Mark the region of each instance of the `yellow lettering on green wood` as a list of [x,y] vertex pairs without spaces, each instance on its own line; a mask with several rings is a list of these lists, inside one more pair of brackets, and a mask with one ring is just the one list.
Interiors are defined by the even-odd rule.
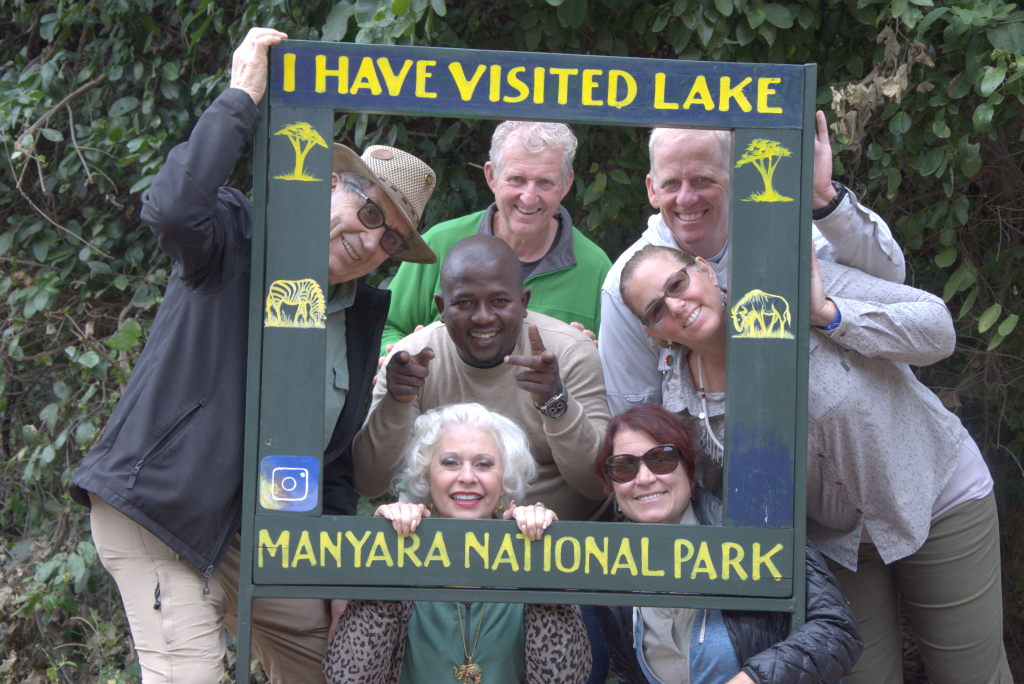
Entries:
[[268,530],[261,529],[259,535],[258,567],[263,567],[263,551],[265,547],[271,557],[275,557],[278,549],[280,548],[282,555],[282,567],[288,569],[288,551],[290,539],[290,532],[285,530],[280,533],[276,542],[272,541]]
[[396,75],[392,70],[389,61],[383,57],[377,58],[377,64],[385,81],[390,96],[395,97],[399,95],[404,81],[412,66],[412,60],[406,60],[403,65],[401,71]]
[[297,550],[293,557],[291,567],[295,568],[300,560],[308,560],[312,566],[317,566],[316,556],[311,544],[308,531],[303,530],[300,536],[300,540],[297,546]]
[[767,566],[772,577],[777,581],[782,579],[781,573],[777,569],[770,559],[772,555],[781,550],[784,546],[780,543],[775,545],[770,552],[762,556],[760,552],[761,548],[759,543],[753,543],[753,565],[752,576],[755,581],[760,579],[760,566],[763,564]]
[[749,102],[743,93],[743,89],[753,81],[749,76],[734,87],[730,87],[731,81],[729,77],[720,77],[720,101],[719,110],[725,112],[730,110],[730,100],[734,99],[743,112],[750,112],[752,108]]
[[318,93],[327,93],[327,77],[336,77],[338,81],[338,94],[348,94],[348,57],[338,57],[338,68],[335,70],[328,70],[326,63],[326,56],[322,55],[318,55],[315,59],[315,91]]
[[453,62],[449,64],[449,70],[452,74],[461,97],[463,101],[470,101],[477,85],[480,79],[486,70],[485,65],[479,65],[471,79],[467,79],[465,75],[461,64],[457,62]]
[[354,562],[353,566],[357,568],[361,567],[361,550],[363,545],[370,535],[370,531],[365,531],[361,539],[357,539],[351,531],[346,531],[345,536],[352,545],[354,549]]
[[637,567],[631,551],[629,539],[624,537],[621,541],[619,550],[611,570],[611,574],[615,575],[620,568],[628,568],[633,576],[637,576],[638,572]]
[[[555,553],[556,565],[559,570],[566,573],[571,573],[576,571],[580,565],[581,553],[581,548],[578,540],[572,537],[561,537],[555,545]],[[565,543],[570,543],[573,550],[573,562],[570,567],[566,567],[562,561],[562,548]]]
[[585,540],[585,573],[590,574],[590,560],[593,556],[601,566],[603,575],[608,575],[608,537],[603,537],[603,548],[598,547],[594,537],[588,536]]
[[341,531],[337,532],[336,543],[332,541],[330,534],[325,531],[320,531],[320,565],[326,567],[326,556],[325,552],[329,552],[336,560],[336,567],[341,568],[341,556],[342,536]]

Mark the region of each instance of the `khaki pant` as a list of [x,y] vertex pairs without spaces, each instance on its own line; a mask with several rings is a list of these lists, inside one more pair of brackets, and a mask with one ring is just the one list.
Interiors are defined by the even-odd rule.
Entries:
[[[217,684],[221,680],[226,649],[224,627],[235,635],[237,623],[240,539],[237,535],[222,563],[209,576],[209,595],[202,594],[207,579],[190,563],[182,559],[150,532],[90,494],[92,535],[100,560],[118,585],[142,668],[144,684]],[[260,598],[253,602],[252,648],[273,684],[324,683],[320,660],[327,644],[330,615],[324,600]]]
[[960,504],[933,521],[928,539],[916,553],[885,566],[873,543],[860,545],[857,572],[852,572],[829,560],[828,564],[850,602],[864,638],[865,651],[846,680],[848,684],[903,684],[902,638],[899,621],[899,602],[903,605],[918,643],[929,680],[934,684],[1013,684],[1003,643],[1003,623],[998,518],[993,494],[986,497]]

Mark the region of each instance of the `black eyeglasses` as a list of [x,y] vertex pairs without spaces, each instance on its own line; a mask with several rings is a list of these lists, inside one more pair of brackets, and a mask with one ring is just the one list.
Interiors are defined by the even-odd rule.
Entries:
[[653,328],[658,325],[668,316],[668,307],[665,300],[669,297],[676,298],[682,296],[688,288],[690,281],[687,271],[688,267],[684,267],[671,277],[667,285],[664,294],[647,308],[642,320],[643,324]]
[[369,229],[384,228],[384,233],[380,236],[379,244],[388,255],[393,256],[410,249],[402,235],[385,223],[384,214],[380,207],[353,183],[346,181],[347,185],[366,201],[358,210],[357,215],[362,224]]
[[679,448],[673,445],[660,445],[652,448],[640,456],[629,454],[622,454],[609,456],[605,463],[606,472],[613,481],[620,483],[631,482],[638,475],[640,460],[644,462],[650,472],[657,475],[667,474],[675,470],[679,463],[681,456]]

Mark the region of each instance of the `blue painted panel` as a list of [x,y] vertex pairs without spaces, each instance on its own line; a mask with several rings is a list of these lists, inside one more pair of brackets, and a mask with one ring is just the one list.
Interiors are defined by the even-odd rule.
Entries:
[[788,438],[783,439],[769,426],[761,426],[757,429],[743,422],[735,421],[730,425],[731,451],[728,484],[730,492],[728,515],[730,524],[741,527],[791,527],[794,521],[792,440]]

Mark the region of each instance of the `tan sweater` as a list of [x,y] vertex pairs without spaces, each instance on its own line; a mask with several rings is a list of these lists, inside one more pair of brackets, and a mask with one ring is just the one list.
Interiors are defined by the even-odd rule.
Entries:
[[[604,501],[603,485],[592,469],[609,419],[602,369],[596,345],[587,336],[559,320],[534,312],[528,312],[513,355],[529,355],[528,324],[536,324],[545,347],[555,353],[569,397],[567,412],[556,420],[540,414],[530,394],[518,388],[514,375],[521,367],[504,364],[488,369],[473,368],[462,361],[443,324],[437,322],[398,341],[379,373],[368,418],[353,442],[355,486],[360,493],[371,498],[386,492],[394,475],[401,469],[415,419],[424,412],[447,404],[475,401],[515,421],[527,434],[538,467],[538,478],[530,488],[528,504],[538,499],[564,520],[586,520]],[[397,402],[387,393],[386,368],[391,356],[402,349],[414,355],[429,345],[435,353],[425,385],[410,404]]]

